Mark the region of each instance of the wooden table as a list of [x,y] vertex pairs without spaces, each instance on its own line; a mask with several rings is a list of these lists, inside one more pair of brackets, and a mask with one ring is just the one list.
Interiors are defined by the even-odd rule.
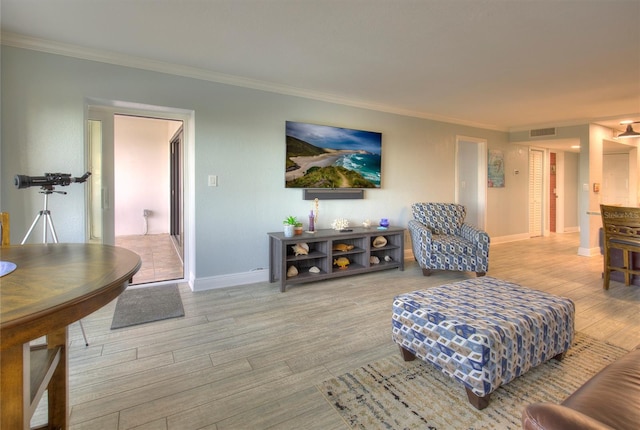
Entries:
[[[17,267],[14,271],[0,278],[0,408],[1,412],[0,429],[30,429],[30,420],[44,391],[48,389],[49,429],[67,429],[69,412],[68,399],[68,325],[92,313],[116,298],[128,285],[130,280],[140,267],[141,261],[138,255],[126,249],[105,245],[83,244],[43,244],[5,247],[0,250],[0,260],[16,263]],[[48,344],[43,348],[33,350],[28,342],[46,335]]]

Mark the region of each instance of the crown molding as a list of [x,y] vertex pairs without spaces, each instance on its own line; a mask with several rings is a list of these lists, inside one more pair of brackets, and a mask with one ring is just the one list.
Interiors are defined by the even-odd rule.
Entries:
[[133,56],[102,50],[92,49],[75,45],[62,43],[44,39],[35,38],[11,32],[2,32],[0,36],[2,45],[59,55],[80,59],[168,74],[229,85],[321,101],[370,110],[436,121],[504,132],[509,132],[507,128],[448,117],[424,113],[364,100],[349,99],[338,95],[316,91],[231,75],[219,73],[213,71]]

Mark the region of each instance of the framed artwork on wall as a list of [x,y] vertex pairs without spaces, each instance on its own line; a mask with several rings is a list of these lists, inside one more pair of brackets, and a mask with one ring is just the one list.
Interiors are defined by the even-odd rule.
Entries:
[[501,188],[505,186],[504,163],[504,158],[503,154],[501,150],[490,149],[488,156],[488,187],[493,188]]
[[382,133],[305,123],[286,121],[285,188],[317,189],[350,189],[381,188]]

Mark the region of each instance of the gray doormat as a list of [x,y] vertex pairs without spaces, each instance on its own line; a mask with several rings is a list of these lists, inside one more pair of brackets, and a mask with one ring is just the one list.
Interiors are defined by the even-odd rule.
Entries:
[[112,322],[111,329],[115,329],[156,321],[184,316],[184,310],[177,284],[172,284],[154,287],[148,287],[129,289],[125,290],[118,298]]

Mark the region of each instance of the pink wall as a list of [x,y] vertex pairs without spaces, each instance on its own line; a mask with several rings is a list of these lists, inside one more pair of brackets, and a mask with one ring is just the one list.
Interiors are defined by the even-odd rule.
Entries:
[[[115,157],[115,236],[169,233],[169,140],[180,126],[181,122],[116,115],[114,123]],[[146,224],[143,215],[144,208],[151,211]]]

